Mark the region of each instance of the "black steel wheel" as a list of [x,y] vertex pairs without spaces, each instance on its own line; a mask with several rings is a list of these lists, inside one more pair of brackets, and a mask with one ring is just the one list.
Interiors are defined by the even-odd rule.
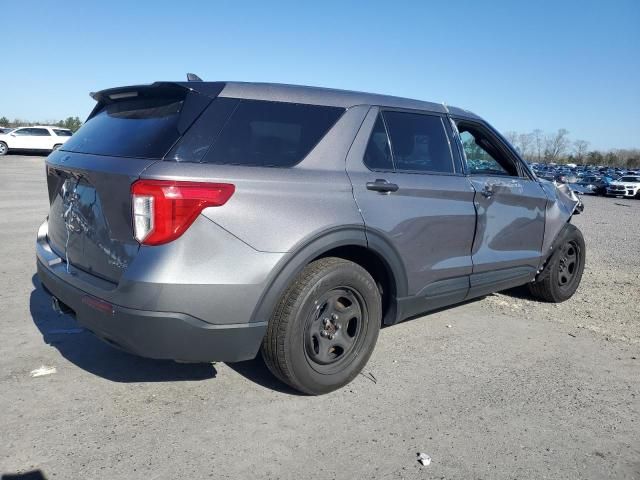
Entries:
[[317,300],[316,308],[309,315],[306,322],[305,341],[305,353],[313,368],[320,372],[328,373],[342,367],[342,363],[350,361],[352,351],[357,350],[364,337],[363,333],[366,329],[366,322],[368,314],[366,307],[359,293],[346,286],[329,290]]
[[557,280],[558,284],[561,289],[570,289],[577,278],[578,273],[580,270],[581,259],[580,254],[580,247],[575,240],[571,240],[562,245],[557,266]]

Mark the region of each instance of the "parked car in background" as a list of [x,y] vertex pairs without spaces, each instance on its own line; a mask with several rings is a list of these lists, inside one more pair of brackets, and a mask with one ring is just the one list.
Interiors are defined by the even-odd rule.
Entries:
[[607,188],[607,195],[614,196],[635,197],[640,199],[640,176],[633,176],[627,175],[611,182]]
[[261,350],[269,370],[282,381],[307,394],[323,394],[347,384],[361,371],[374,349],[380,328],[429,311],[520,285],[529,285],[532,295],[549,303],[570,299],[580,283],[585,261],[585,244],[579,229],[569,222],[582,206],[567,186],[536,179],[517,153],[488,122],[466,110],[418,100],[302,86],[227,82],[160,82],[156,84],[109,89],[92,95],[98,103],[81,129],[46,161],[50,212],[38,231],[36,244],[38,277],[52,296],[54,308],[75,315],[79,323],[110,344],[143,356],[192,362],[249,360]]
[[4,134],[9,133],[13,130],[14,130],[14,128],[8,127],[0,127],[0,135]]
[[577,193],[599,195],[605,195],[607,187],[612,180],[610,177],[602,177],[594,175],[585,175],[578,178],[577,182],[571,184],[571,188]]
[[5,155],[11,151],[43,151],[48,152],[57,149],[67,141],[72,135],[71,130],[63,128],[50,126],[33,126],[29,127],[21,127],[13,129],[9,132],[0,134],[0,155]]

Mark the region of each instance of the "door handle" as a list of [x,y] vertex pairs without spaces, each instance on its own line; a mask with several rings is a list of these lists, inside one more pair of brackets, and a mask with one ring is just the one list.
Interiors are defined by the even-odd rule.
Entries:
[[390,183],[383,179],[377,179],[373,182],[367,182],[365,187],[369,190],[383,193],[396,192],[399,188],[398,184]]

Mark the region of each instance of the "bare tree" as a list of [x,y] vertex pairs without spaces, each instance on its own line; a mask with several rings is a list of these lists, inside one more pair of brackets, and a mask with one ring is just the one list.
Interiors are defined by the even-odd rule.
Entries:
[[542,157],[544,146],[544,135],[541,129],[535,129],[531,134],[532,136],[534,152],[536,156],[536,160],[539,164],[543,157]]
[[504,136],[512,146],[517,147],[518,133],[514,131],[508,131],[504,133]]
[[584,158],[585,158],[588,151],[589,146],[589,142],[584,140],[577,140],[573,142],[573,151],[575,159],[579,163],[583,163]]
[[534,141],[534,137],[532,133],[526,133],[524,134],[519,134],[517,141],[521,156],[527,160],[530,156],[529,152],[531,148]]
[[548,135],[545,140],[545,159],[549,162],[557,162],[564,154],[568,150],[570,143],[568,136],[569,132],[565,129],[560,129],[556,132]]

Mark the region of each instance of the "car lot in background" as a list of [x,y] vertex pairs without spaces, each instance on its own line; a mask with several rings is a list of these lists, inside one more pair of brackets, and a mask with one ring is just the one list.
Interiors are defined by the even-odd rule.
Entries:
[[[623,196],[624,186],[615,188],[609,194],[609,187],[611,183],[620,179],[624,176],[638,176],[639,174],[634,170],[617,167],[603,167],[591,165],[572,165],[574,166],[552,164],[534,163],[529,163],[530,167],[538,177],[559,183],[567,183],[574,192],[580,194],[607,195],[618,195]],[[635,195],[627,194],[627,198]],[[628,190],[635,190],[631,188]]]
[[5,155],[10,152],[21,151],[40,151],[49,152],[56,149],[66,142],[72,135],[71,130],[59,127],[51,126],[30,126],[16,128],[6,132],[0,132],[0,155]]
[[15,128],[7,127],[0,127],[0,135],[10,133]]

